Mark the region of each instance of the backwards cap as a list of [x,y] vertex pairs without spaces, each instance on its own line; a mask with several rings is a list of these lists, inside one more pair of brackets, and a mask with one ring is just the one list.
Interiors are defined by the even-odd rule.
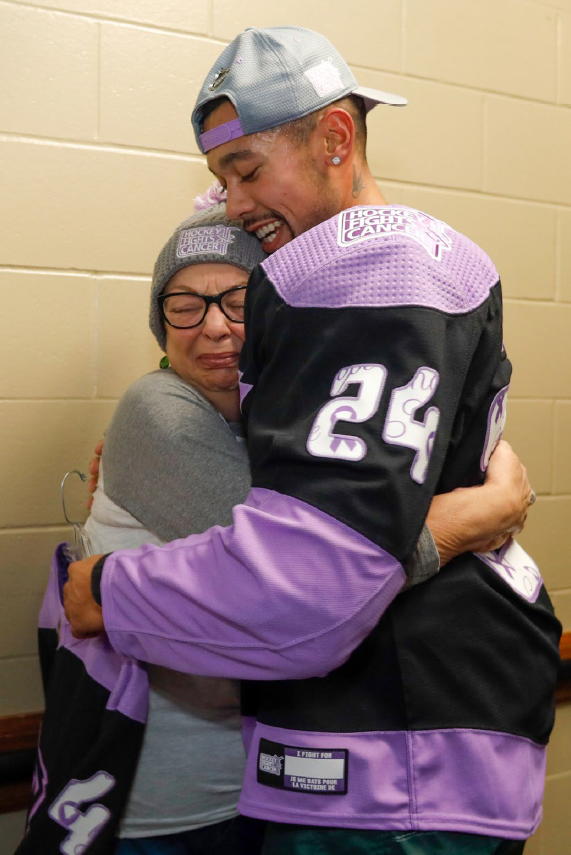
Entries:
[[149,325],[161,348],[166,350],[166,332],[164,323],[159,310],[157,298],[163,291],[171,277],[180,270],[193,264],[214,263],[230,264],[250,273],[256,265],[268,257],[254,235],[245,231],[241,221],[232,221],[226,218],[226,205],[222,202],[198,211],[179,225],[158,256],[154,269],[151,290]]
[[[206,78],[201,89],[192,114],[192,122],[198,146],[203,153],[232,139],[245,135],[257,133],[301,118],[351,94],[363,97],[367,111],[378,104],[405,106],[408,99],[389,93],[360,86],[343,58],[325,37],[309,29],[289,26],[262,29],[250,28],[236,37],[222,53]],[[238,118],[204,133],[203,110],[209,102],[222,96],[228,97],[238,113]]]

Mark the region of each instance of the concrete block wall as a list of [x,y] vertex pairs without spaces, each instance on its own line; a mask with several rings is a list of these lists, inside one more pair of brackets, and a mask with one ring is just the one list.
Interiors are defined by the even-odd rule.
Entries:
[[[425,209],[476,239],[493,257],[505,283],[505,342],[515,367],[507,434],[526,462],[539,497],[521,541],[537,558],[564,625],[571,630],[571,583],[567,557],[571,550],[571,362],[568,343],[571,318],[571,0],[362,0],[354,12],[341,0],[289,0],[288,4],[243,0],[0,0],[0,471],[0,715],[39,709],[42,703],[35,650],[35,621],[53,545],[68,535],[60,507],[59,482],[68,468],[85,468],[120,395],[133,379],[156,366],[160,353],[146,326],[149,273],[162,243],[192,208],[192,198],[211,183],[190,131],[189,114],[201,79],[227,41],[247,25],[300,24],[325,32],[347,58],[362,83],[408,95],[407,110],[376,109],[370,116],[370,163],[388,200]],[[562,840],[571,839],[571,821],[563,803],[571,796],[570,709],[563,707],[551,753],[544,825],[528,849],[531,855],[563,855]],[[74,513],[83,515],[83,493],[73,484],[69,500]]]

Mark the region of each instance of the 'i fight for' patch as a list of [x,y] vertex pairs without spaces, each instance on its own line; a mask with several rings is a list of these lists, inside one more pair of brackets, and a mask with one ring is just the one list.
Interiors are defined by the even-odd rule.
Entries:
[[348,750],[288,746],[261,738],[259,746],[257,779],[258,783],[275,788],[324,795],[342,795],[347,794]]
[[393,206],[392,207],[352,208],[341,213],[338,222],[338,245],[347,246],[374,238],[395,236],[394,235],[406,236],[419,243],[434,260],[441,261],[443,252],[452,250],[452,242],[445,223],[419,211]]

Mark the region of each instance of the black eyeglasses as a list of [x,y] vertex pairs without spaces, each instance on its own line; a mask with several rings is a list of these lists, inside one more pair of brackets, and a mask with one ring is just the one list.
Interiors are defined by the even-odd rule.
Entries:
[[188,329],[200,325],[204,320],[211,305],[216,304],[228,320],[237,323],[244,323],[244,309],[246,285],[242,285],[227,290],[215,296],[201,295],[189,292],[179,292],[160,295],[158,299],[159,308],[164,319],[170,326],[180,329]]

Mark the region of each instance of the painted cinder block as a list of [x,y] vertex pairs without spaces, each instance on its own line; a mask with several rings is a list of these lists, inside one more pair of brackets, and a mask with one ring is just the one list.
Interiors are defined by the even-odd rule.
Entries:
[[[150,279],[135,280],[123,278],[105,277],[98,281],[97,396],[101,398],[119,398],[132,382],[147,372],[158,369],[160,360],[163,354],[148,327]],[[156,249],[157,255],[162,245],[157,245]]]
[[63,10],[98,19],[108,18],[142,24],[146,26],[158,27],[195,33],[206,33],[208,28],[208,0],[168,0],[168,2],[157,2],[157,0],[89,0],[89,4],[84,0],[39,0],[33,5]]
[[282,4],[268,3],[263,0],[250,0],[246,3],[238,3],[234,0],[213,0],[213,36],[230,41],[248,26],[263,27],[286,25],[306,27],[321,33],[331,41],[347,62],[366,67],[398,72],[401,68],[402,26],[401,22],[402,8],[401,0],[361,0],[355,12],[357,19],[351,19],[351,10],[343,0],[331,0],[327,3],[308,3],[304,0],[288,0],[287,9]]
[[526,841],[525,848],[525,855],[546,855],[542,852],[541,845],[541,837],[542,827],[540,824],[539,828],[533,836]]
[[203,39],[125,26],[103,23],[101,27],[101,65],[100,140],[161,150],[198,153],[190,120],[192,109],[203,79],[222,49],[221,44]]
[[507,350],[514,367],[514,374],[510,393],[515,397],[552,399],[571,398],[571,361],[569,357],[569,331],[571,327],[571,306],[567,304],[551,304],[506,300],[504,304],[504,333]]
[[571,588],[566,591],[557,591],[551,592],[551,597],[556,614],[559,619],[560,620],[565,631],[571,631]]
[[571,549],[571,529],[569,523],[571,516],[571,497],[540,496],[529,512],[525,529],[518,536],[518,540],[526,551],[535,559],[549,592],[569,589],[569,556]]
[[[60,493],[60,485],[63,475],[69,470],[77,468],[86,471],[93,454],[93,448],[97,440],[101,438],[115,407],[115,401],[64,401],[0,401],[0,421],[3,437],[0,446],[0,469],[3,481],[10,488],[0,491],[0,519],[4,528],[34,526],[61,525],[64,521]],[[79,507],[75,504],[74,511],[85,514],[82,499]]]
[[571,110],[565,107],[552,106],[497,96],[486,96],[485,113],[484,190],[496,194],[519,198],[559,203],[565,205],[571,204],[571,172],[569,158],[571,147]]
[[571,210],[561,209],[558,212],[558,246],[559,268],[559,293],[560,299],[566,302],[571,302]]
[[[554,102],[556,95],[556,39],[557,17],[555,11],[516,0],[465,0],[461,3],[451,0],[407,0],[405,11],[405,72],[423,77],[450,82],[483,90],[505,92],[526,98]],[[543,73],[536,73],[539,65]]]
[[[44,708],[44,700],[38,659],[36,655],[28,657],[8,658],[0,659],[0,684],[2,688],[0,695],[0,716],[39,711]],[[13,850],[9,851],[5,855],[12,855]]]
[[[555,430],[553,472],[553,494],[571,494],[571,401],[558,401],[555,405]],[[571,586],[571,574],[570,576],[570,588]]]
[[571,0],[534,0],[535,4],[546,6],[558,10],[565,10],[571,12]]
[[37,652],[37,626],[38,616],[48,580],[51,558],[57,544],[70,538],[70,528],[28,530],[14,532],[6,531],[0,532],[0,552],[1,558],[0,581],[0,648],[3,657],[35,656]]
[[0,318],[0,390],[3,398],[91,398],[94,393],[94,339],[95,285],[91,276],[39,271],[0,270],[0,292],[2,303]]
[[26,811],[15,811],[0,815],[0,855],[12,855],[20,842],[24,834],[26,822]]
[[[558,56],[559,60],[558,97],[558,102],[571,107],[571,13],[561,13],[559,16],[559,49]],[[571,2],[569,2],[569,8],[571,11]]]
[[375,177],[407,182],[470,189],[481,189],[481,144],[482,94],[442,84],[383,74],[367,70],[359,72],[359,81],[362,85],[398,93],[410,99],[406,108],[380,106],[371,111],[368,117],[368,161]]
[[425,211],[443,220],[478,244],[490,255],[501,277],[504,297],[551,300],[555,298],[556,274],[556,209],[551,206],[520,202],[500,198],[420,187],[405,187],[403,193],[404,203]]
[[0,131],[81,140],[95,140],[97,128],[98,42],[98,25],[87,19],[0,2],[0,29],[3,45],[0,55]]
[[377,180],[376,183],[384,197],[387,200],[388,204],[405,204],[404,198],[405,188],[403,185],[396,182],[392,182],[387,180]]
[[506,412],[508,413],[504,438],[508,440],[518,455],[526,465],[529,479],[537,494],[550,494],[553,448],[553,403],[549,401],[535,401],[513,400],[510,395]]
[[571,811],[569,811],[569,805],[571,798],[571,770],[566,774],[546,779],[543,820],[541,828],[542,836],[542,855],[563,855],[568,849],[568,845],[571,838]]
[[156,255],[156,236],[164,233],[171,223],[183,220],[192,210],[192,197],[207,187],[212,179],[202,163],[182,157],[108,148],[63,145],[4,139],[0,162],[0,182],[3,186],[3,203],[0,207],[0,257],[6,265],[150,274]]
[[571,731],[571,705],[567,704],[562,704],[557,708],[555,726],[551,738],[547,754],[547,775],[564,774],[562,773],[571,772],[571,740],[567,737]]

